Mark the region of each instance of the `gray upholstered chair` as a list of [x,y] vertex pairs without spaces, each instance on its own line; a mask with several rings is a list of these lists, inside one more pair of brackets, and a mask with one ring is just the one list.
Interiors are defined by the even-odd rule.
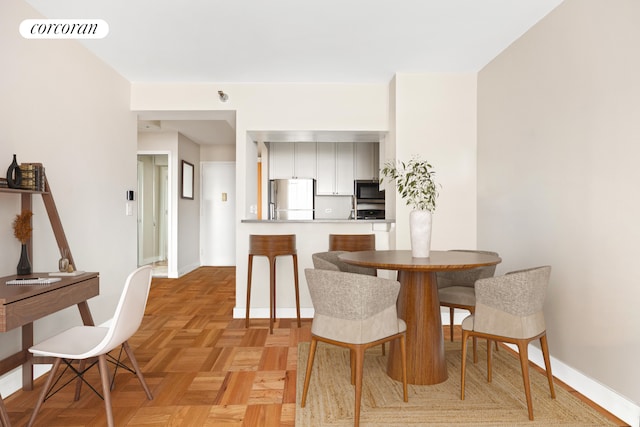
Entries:
[[377,275],[376,269],[352,265],[339,260],[340,255],[349,252],[347,251],[329,251],[312,254],[312,260],[315,268],[317,269],[339,271],[375,276]]
[[[475,306],[475,296],[474,285],[476,280],[484,278],[491,277],[495,274],[496,265],[492,265],[472,269],[436,272],[440,305],[449,308],[450,326],[450,340],[453,341],[454,333],[454,308],[466,310],[473,314]],[[476,250],[454,250],[458,252],[469,252],[493,255],[498,256],[497,252]],[[477,363],[476,341],[474,339],[474,363]],[[498,349],[497,342],[496,343],[496,349]]]
[[[528,343],[539,338],[544,359],[551,397],[555,399],[555,394],[547,341],[543,307],[550,276],[551,267],[543,266],[524,270],[515,271],[502,276],[477,280],[475,285],[476,295],[475,313],[463,320],[462,327],[461,397],[464,401],[467,339],[471,336],[515,344],[518,348],[528,409],[529,419],[533,421],[533,411],[528,370]],[[491,383],[491,346],[487,345],[487,380]]]
[[316,349],[318,341],[348,348],[351,354],[351,381],[355,386],[355,400],[354,425],[359,426],[364,353],[367,348],[396,339],[400,339],[403,377],[403,400],[407,402],[406,359],[405,339],[406,323],[397,317],[396,303],[400,287],[399,282],[387,279],[337,271],[314,269],[304,269],[315,313],[311,328],[312,334],[301,402],[301,407],[305,406]]

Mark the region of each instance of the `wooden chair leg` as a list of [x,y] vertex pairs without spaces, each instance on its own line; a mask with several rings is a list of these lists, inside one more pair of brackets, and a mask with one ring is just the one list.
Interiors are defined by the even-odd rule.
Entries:
[[270,334],[273,334],[273,329],[276,318],[276,257],[269,257],[270,269],[270,321],[269,326]]
[[454,340],[454,309],[453,307],[449,307],[450,327],[450,341],[453,342]]
[[528,364],[528,340],[518,340],[517,345],[518,345],[519,355],[522,372],[526,398],[527,402],[529,419],[532,420],[534,419],[532,401],[530,387]]
[[0,425],[5,427],[9,427],[11,426],[7,410],[5,406],[1,395],[0,396]]
[[490,383],[492,382],[492,357],[491,346],[491,342],[489,339],[487,342],[487,382]]
[[463,329],[462,334],[462,339],[461,362],[461,400],[464,400],[465,388],[465,373],[466,365],[467,341],[469,336],[469,332]]
[[[74,397],[74,401],[78,401],[80,397],[83,382],[81,377],[79,375],[76,381],[76,388]],[[78,372],[83,372],[85,368],[86,363],[86,359],[83,359],[79,361]]]
[[62,361],[60,358],[56,358],[54,362],[46,382],[41,392],[37,402],[30,418],[27,425],[29,427],[33,426],[37,415],[48,393],[52,386],[57,372]]
[[250,301],[251,295],[252,268],[253,260],[253,255],[250,254],[248,258],[248,267],[247,290],[246,307],[245,328],[249,328]]
[[128,341],[125,341],[123,344],[124,349],[132,365],[137,377],[147,396],[148,400],[153,400],[153,396],[146,382],[132,350],[129,345]]
[[355,395],[354,425],[354,427],[359,427],[361,405],[362,383],[363,372],[364,350],[364,346],[356,346],[355,351],[356,366],[355,370],[356,372]]
[[350,348],[350,361],[351,381],[351,385],[355,385],[356,377],[356,355],[354,350]]
[[317,344],[317,340],[312,336],[309,352],[303,388],[303,392],[301,400],[301,407],[305,407],[307,394],[312,370],[316,351]]
[[111,404],[110,387],[110,376],[106,358],[105,354],[98,356],[98,362],[101,380],[107,420],[108,427],[115,427],[113,416],[113,412]]
[[546,334],[540,337],[540,342],[544,360],[550,391],[551,396],[554,400],[556,396],[553,383],[553,379],[550,361],[547,338]]
[[402,370],[403,382],[403,394],[404,402],[408,402],[407,378],[406,357],[406,344],[405,335],[400,335],[400,345]]
[[292,257],[293,257],[294,277],[295,292],[297,321],[298,328],[302,327],[301,326],[300,305],[299,288],[298,269],[297,254],[293,254]]
[[474,335],[472,338],[473,346],[473,363],[476,364],[478,360],[477,357],[477,339]]

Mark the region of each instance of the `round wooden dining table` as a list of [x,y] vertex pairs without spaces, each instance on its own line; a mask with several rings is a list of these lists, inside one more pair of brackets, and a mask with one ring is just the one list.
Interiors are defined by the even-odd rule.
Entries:
[[[383,251],[365,251],[345,253],[339,256],[342,261],[355,265],[397,271],[401,286],[397,302],[398,316],[406,322],[407,381],[412,384],[427,385],[440,383],[447,380],[447,372],[436,272],[445,271],[470,269],[483,266],[495,265],[501,262],[501,258],[497,256],[470,252],[444,251],[430,251],[429,258],[413,258],[410,250],[385,250]],[[401,381],[402,375],[399,343],[395,339],[391,344],[388,358],[387,373],[393,379]]]

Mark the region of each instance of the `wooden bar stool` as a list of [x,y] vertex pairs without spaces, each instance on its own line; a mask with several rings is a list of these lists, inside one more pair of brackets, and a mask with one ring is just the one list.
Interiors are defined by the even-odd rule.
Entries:
[[347,251],[351,252],[358,251],[364,251],[375,250],[375,234],[329,234],[329,251]]
[[298,271],[296,241],[296,235],[250,235],[250,243],[248,261],[247,297],[245,326],[249,328],[249,319],[253,256],[265,256],[269,258],[270,272],[270,333],[273,333],[273,326],[276,316],[276,256],[291,255],[293,259],[294,277],[297,319],[298,327],[301,327],[300,312]]

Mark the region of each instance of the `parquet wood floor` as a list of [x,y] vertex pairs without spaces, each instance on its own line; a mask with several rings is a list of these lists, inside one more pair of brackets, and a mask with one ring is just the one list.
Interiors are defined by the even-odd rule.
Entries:
[[[294,427],[297,359],[297,346],[300,341],[310,341],[310,319],[303,319],[301,328],[297,327],[295,319],[278,319],[272,335],[268,332],[269,320],[252,319],[251,328],[244,328],[244,319],[232,319],[232,312],[235,302],[235,267],[203,267],[178,279],[154,278],[145,316],[141,326],[130,342],[154,397],[150,402],[134,375],[120,369],[117,373],[112,399],[116,426],[198,426],[235,427],[275,426]],[[73,401],[74,387],[67,387],[44,403],[35,426],[105,426],[106,420],[103,401],[85,386],[79,401]],[[29,392],[19,391],[5,399],[12,426],[25,426],[44,381],[43,377],[36,381],[34,391]],[[97,387],[100,383],[95,367],[86,378]]]

